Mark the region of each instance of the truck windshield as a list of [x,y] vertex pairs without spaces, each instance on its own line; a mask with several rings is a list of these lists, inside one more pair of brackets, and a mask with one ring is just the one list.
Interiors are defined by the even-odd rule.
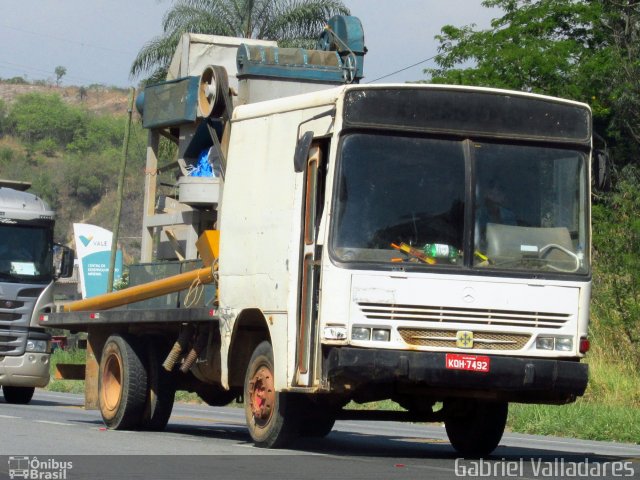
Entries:
[[0,224],[0,281],[14,281],[18,282],[39,281],[48,281],[53,277],[52,251],[52,228],[42,226],[29,226]]
[[587,271],[587,201],[585,159],[583,154],[572,150],[390,135],[354,133],[342,138],[332,230],[332,255],[338,262],[355,262],[414,265],[426,267],[497,269],[581,273]]
[[585,272],[587,267],[585,249],[588,244],[586,225],[587,191],[586,187],[585,156],[579,152],[563,149],[523,146],[474,143],[472,152],[475,159],[476,182],[475,189],[475,247],[474,264],[481,268],[534,270],[568,272]]

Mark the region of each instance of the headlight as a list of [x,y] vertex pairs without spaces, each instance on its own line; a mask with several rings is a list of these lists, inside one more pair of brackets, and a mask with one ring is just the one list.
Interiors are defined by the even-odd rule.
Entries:
[[572,351],[573,349],[573,339],[570,337],[557,337],[555,343],[555,349],[558,351]]
[[49,350],[49,342],[45,340],[35,340],[27,339],[26,350],[27,352],[42,353],[47,353]]
[[559,336],[558,337],[552,336],[544,336],[536,338],[536,348],[540,350],[552,350],[566,352],[571,352],[573,349],[573,337]]
[[536,348],[542,350],[554,350],[554,337],[538,337],[536,341]]
[[366,341],[370,339],[371,334],[371,330],[370,328],[360,327],[353,327],[352,330],[352,334],[351,336],[352,340],[359,341]]
[[390,339],[390,330],[388,329],[373,329],[372,332],[372,340],[375,341],[389,341]]
[[347,328],[343,326],[324,326],[324,339],[329,340],[345,340],[347,337]]

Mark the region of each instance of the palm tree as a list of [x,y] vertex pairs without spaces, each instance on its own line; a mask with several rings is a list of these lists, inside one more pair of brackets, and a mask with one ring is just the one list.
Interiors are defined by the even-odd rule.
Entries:
[[165,75],[174,51],[182,34],[187,32],[249,38],[277,40],[281,46],[311,47],[319,37],[326,21],[335,14],[349,14],[349,10],[341,0],[177,0],[173,6],[165,15],[163,21],[164,33],[145,44],[138,54],[131,67],[130,76],[135,77],[145,73],[151,73],[151,80],[161,80]]

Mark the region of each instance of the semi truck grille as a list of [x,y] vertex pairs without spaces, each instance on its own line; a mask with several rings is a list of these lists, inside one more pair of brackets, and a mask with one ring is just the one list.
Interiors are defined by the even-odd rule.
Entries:
[[1,331],[0,329],[0,355],[21,355],[24,353],[25,343],[27,332]]
[[[486,332],[474,332],[473,337],[473,347],[468,350],[521,350],[532,336],[528,334],[520,334],[497,332]],[[430,347],[456,348],[456,331],[436,329],[423,329],[399,328],[398,331],[403,339],[408,344],[417,346]]]
[[18,292],[18,297],[35,298],[39,297],[42,292],[43,292],[44,288],[26,288],[28,289],[23,289]]
[[0,321],[13,321],[21,319],[23,317],[19,314],[11,313],[4,313],[0,312]]
[[490,325],[535,328],[561,328],[569,319],[572,314],[522,311],[487,309],[465,308],[438,306],[408,305],[373,303],[358,303],[362,313],[368,319],[395,321],[423,321],[447,323],[462,323],[470,326],[477,325],[486,326]]

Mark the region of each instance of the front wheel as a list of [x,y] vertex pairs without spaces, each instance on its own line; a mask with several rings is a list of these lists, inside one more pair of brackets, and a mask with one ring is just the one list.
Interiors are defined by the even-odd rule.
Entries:
[[246,373],[244,390],[246,422],[251,436],[256,446],[267,448],[275,448],[284,447],[297,436],[299,427],[298,416],[298,411],[296,407],[295,396],[276,392],[274,378],[274,363],[272,345],[265,340],[257,346],[253,353]]
[[466,457],[480,457],[488,455],[497,447],[504,433],[508,412],[508,402],[495,402],[476,400],[453,400],[445,403],[445,409],[447,413],[445,420],[445,427],[450,442],[457,452]]
[[8,386],[4,386],[3,389],[4,397],[6,402],[12,404],[26,404],[30,403],[35,391],[35,387],[26,387]]

